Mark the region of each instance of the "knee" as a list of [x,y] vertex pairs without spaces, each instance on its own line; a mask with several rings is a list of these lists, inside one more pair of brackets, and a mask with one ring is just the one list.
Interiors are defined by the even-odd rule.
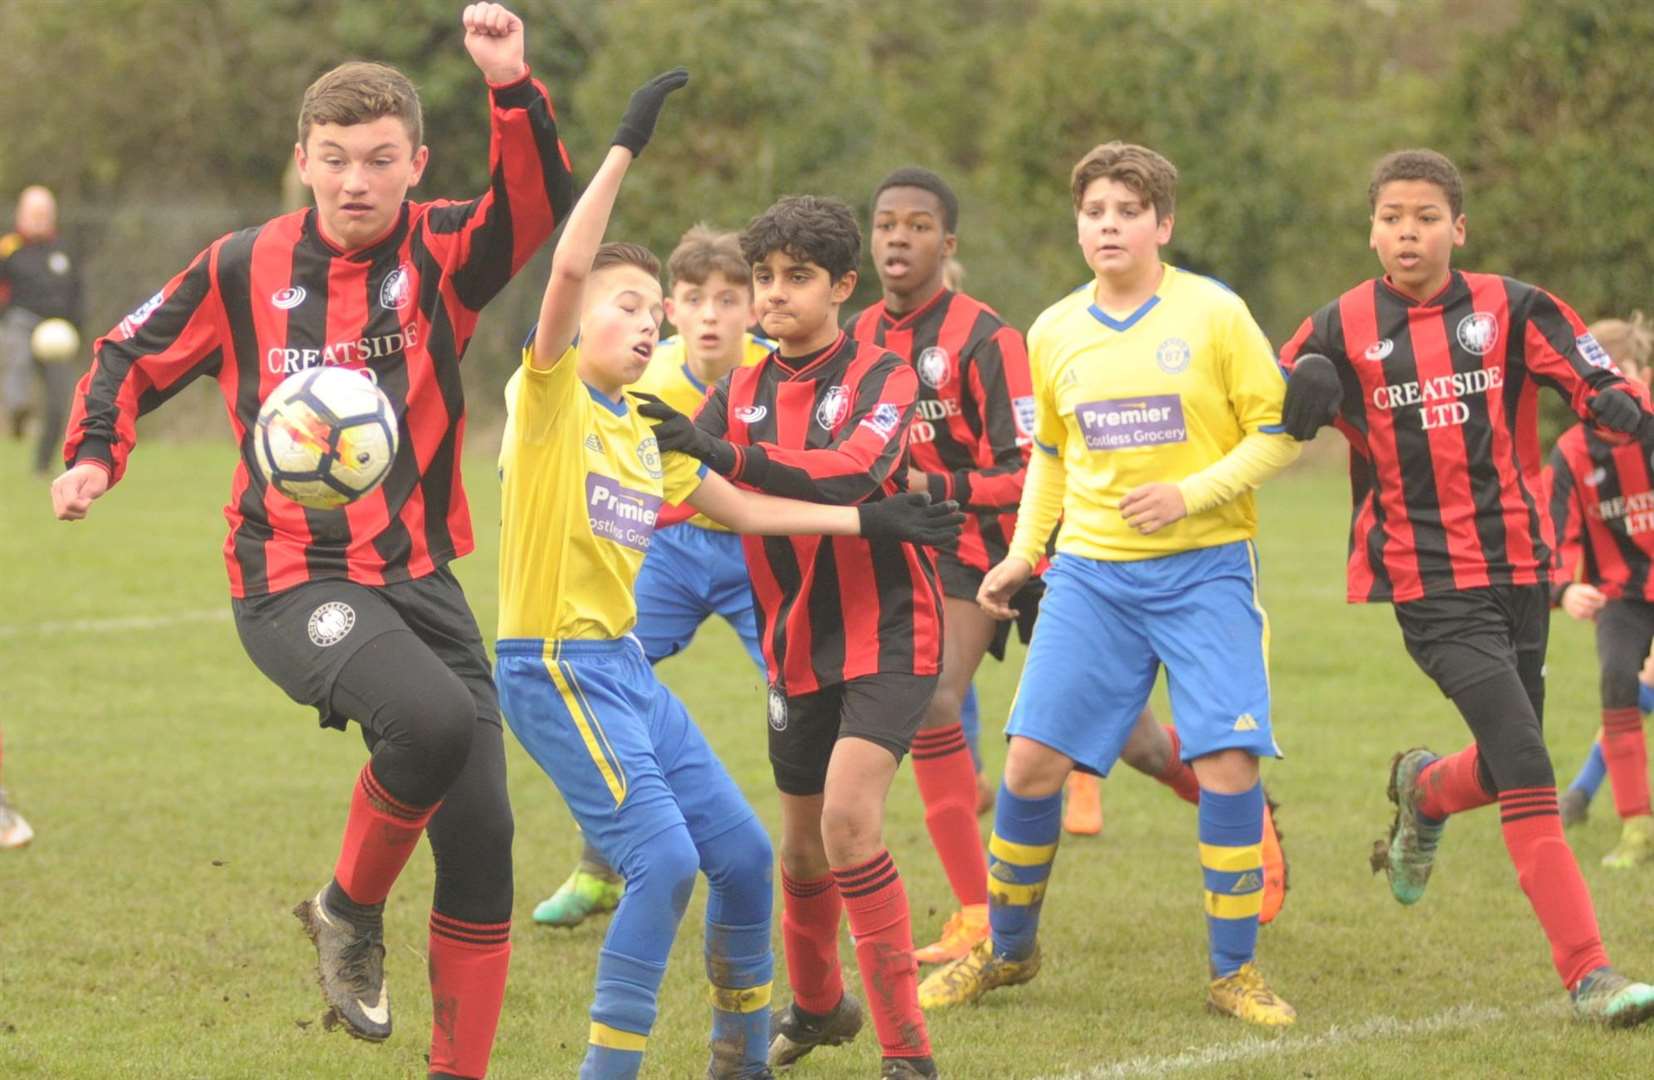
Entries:
[[701,866],[712,888],[738,887],[763,890],[767,896],[771,886],[775,855],[769,837],[755,818],[749,818],[747,822],[713,839],[702,853]]
[[814,881],[825,877],[831,871],[821,839],[818,835],[808,840],[784,836],[778,852],[779,860],[785,874],[794,881]]
[[658,835],[631,853],[622,869],[628,892],[662,901],[668,905],[675,917],[681,917],[691,895],[700,864],[699,855],[686,827],[680,825]]
[[457,677],[450,676],[422,692],[409,693],[397,707],[398,717],[407,732],[407,748],[418,756],[428,774],[446,776],[448,783],[457,777],[467,761],[478,720],[475,701]]
[[873,856],[880,846],[880,836],[882,823],[878,808],[855,804],[847,800],[828,800],[823,807],[821,821],[822,842],[830,864],[840,866],[862,861]]
[[1003,781],[1007,789],[1018,798],[1032,799],[1049,797],[1061,790],[1064,780],[1073,767],[1072,761],[1065,756],[1031,741],[1018,738],[1013,739],[1003,772]]
[[1505,745],[1495,748],[1482,747],[1482,757],[1498,792],[1531,788],[1553,787],[1555,783],[1554,771],[1544,743],[1535,730],[1531,737],[1512,739]]
[[946,727],[961,722],[964,693],[960,688],[951,686],[945,683],[939,685],[928,706],[921,725],[926,728]]

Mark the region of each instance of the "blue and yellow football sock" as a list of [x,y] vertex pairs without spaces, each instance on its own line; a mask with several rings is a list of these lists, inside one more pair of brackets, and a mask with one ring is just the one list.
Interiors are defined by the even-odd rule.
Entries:
[[1241,794],[1221,794],[1202,788],[1198,810],[1200,859],[1203,871],[1212,976],[1226,977],[1254,959],[1263,894],[1262,839],[1265,800],[1261,783]]
[[968,688],[961,705],[960,721],[975,769],[980,773],[982,766],[979,746],[980,738],[980,713],[979,698],[973,682]]
[[734,1075],[757,1074],[765,1063],[770,1039],[770,1007],[774,964],[769,921],[743,926],[724,925],[707,921],[705,957],[712,1004],[711,1052],[714,1075]]
[[1591,751],[1579,772],[1569,785],[1569,790],[1578,790],[1585,793],[1587,800],[1594,798],[1608,772],[1600,740],[1593,742]]
[[995,954],[1015,960],[1026,959],[1035,948],[1039,914],[1061,832],[1062,792],[1042,798],[1024,798],[1014,795],[1002,781],[997,802],[994,829],[989,845],[989,916]]
[[633,1080],[640,1069],[648,1036],[656,1016],[659,987],[667,965],[623,955],[604,948],[600,953],[597,969],[596,995],[592,1009],[588,1049],[579,1074],[580,1080]]

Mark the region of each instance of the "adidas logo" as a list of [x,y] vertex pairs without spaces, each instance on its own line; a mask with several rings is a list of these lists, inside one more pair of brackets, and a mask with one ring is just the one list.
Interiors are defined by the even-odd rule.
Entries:
[[604,446],[595,433],[588,433],[585,439],[585,448],[593,452],[601,454],[604,453]]
[[1236,720],[1233,726],[1233,730],[1237,732],[1246,731],[1255,731],[1259,730],[1259,725],[1255,718],[1249,713],[1243,713]]
[[1238,895],[1259,891],[1263,888],[1263,883],[1261,871],[1247,871],[1239,876],[1232,887],[1231,892]]

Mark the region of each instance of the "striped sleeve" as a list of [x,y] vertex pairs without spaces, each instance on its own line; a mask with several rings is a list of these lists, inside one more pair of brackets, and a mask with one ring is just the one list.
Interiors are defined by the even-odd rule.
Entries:
[[1526,293],[1517,297],[1518,308],[1512,314],[1512,323],[1522,326],[1523,357],[1529,370],[1563,394],[1576,414],[1590,422],[1593,417],[1587,403],[1599,392],[1616,387],[1631,390],[1625,380],[1607,361],[1606,354],[1598,364],[1586,356],[1580,342],[1589,335],[1583,320],[1564,302],[1542,289],[1511,281],[1510,286]]
[[1010,326],[1002,326],[972,351],[965,373],[979,409],[980,437],[976,460],[992,462],[988,466],[945,473],[941,491],[933,481],[931,494],[936,498],[952,498],[976,508],[1013,509],[1020,500],[1032,441],[1034,409],[1026,347],[1020,333]]
[[136,419],[169,399],[200,375],[217,372],[225,352],[225,318],[217,284],[218,256],[226,238],[219,239],[155,295],[94,344],[92,364],[75,389],[63,452],[66,465],[90,461],[109,469],[112,484],[123,476],[129,456],[136,442]]
[[917,377],[911,366],[892,353],[884,352],[857,382],[855,402],[850,415],[826,447],[815,449],[792,449],[765,442],[736,447],[738,457],[731,478],[771,493],[811,501],[842,505],[857,504],[878,491],[903,459],[907,433],[915,411]]
[[470,321],[460,328],[462,338],[468,337],[477,313],[537,251],[574,204],[575,191],[568,156],[558,134],[553,106],[543,85],[527,75],[513,84],[491,87],[490,186],[480,197],[463,203],[435,202],[427,219],[429,246],[450,273],[453,288]]
[[1551,578],[1551,599],[1553,604],[1559,604],[1565,587],[1579,580],[1584,551],[1583,518],[1578,502],[1573,475],[1567,461],[1563,446],[1559,443],[1552,451],[1550,460],[1543,471],[1543,490],[1548,493],[1549,511],[1557,542]]

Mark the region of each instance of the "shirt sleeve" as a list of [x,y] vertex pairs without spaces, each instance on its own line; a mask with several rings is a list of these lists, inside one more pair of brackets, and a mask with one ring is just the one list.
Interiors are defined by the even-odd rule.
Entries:
[[1224,332],[1223,370],[1230,406],[1243,432],[1241,440],[1217,461],[1178,483],[1188,512],[1194,514],[1213,509],[1253,489],[1298,457],[1301,445],[1285,433],[1280,419],[1286,383],[1264,333],[1239,302],[1231,309]]
[[111,485],[123,477],[128,458],[136,443],[136,419],[156,408],[203,374],[216,373],[222,364],[227,336],[225,317],[217,282],[217,263],[224,239],[220,239],[198,256],[154,296],[93,344],[91,366],[79,381],[74,394],[63,452],[67,465],[90,461],[110,471]]
[[699,487],[708,470],[705,464],[689,456],[676,452],[670,452],[661,456],[664,473],[663,492],[666,503],[681,504]]
[[991,509],[1011,509],[1020,501],[1032,441],[1034,410],[1027,353],[1022,337],[1013,327],[1004,326],[982,341],[971,353],[961,371],[977,404],[980,435],[976,459],[991,461],[989,466],[930,475],[930,492],[934,499],[953,499],[970,506]]
[[567,153],[558,135],[555,112],[544,86],[528,75],[509,85],[491,87],[489,190],[467,202],[435,201],[426,219],[425,242],[447,270],[457,304],[452,305],[459,340],[469,339],[479,311],[537,251],[573,206],[575,190]]
[[[1511,317],[1512,332],[1521,332],[1524,360],[1529,370],[1564,396],[1575,413],[1588,422],[1593,419],[1588,403],[1598,392],[1617,387],[1632,392],[1647,409],[1646,395],[1637,394],[1590,336],[1582,319],[1564,302],[1542,289],[1531,286]],[[1587,342],[1594,347],[1588,356],[1585,347]]]
[[918,379],[912,367],[892,353],[885,352],[858,381],[856,398],[850,414],[824,449],[795,449],[762,442],[736,448],[736,462],[730,478],[777,495],[830,504],[851,505],[861,502],[879,490],[904,458],[908,430],[915,411]]
[[585,388],[578,376],[578,361],[575,346],[568,347],[556,363],[548,368],[535,368],[530,362],[532,346],[524,346],[522,365],[507,386],[508,423],[516,438],[528,445],[542,445],[551,441],[556,434],[571,402]]
[[1559,604],[1565,587],[1580,580],[1584,551],[1583,514],[1572,472],[1568,465],[1563,447],[1559,444],[1553,448],[1549,461],[1543,470],[1542,489],[1548,493],[1548,507],[1557,542],[1557,549],[1553,558],[1551,600],[1553,605]]

